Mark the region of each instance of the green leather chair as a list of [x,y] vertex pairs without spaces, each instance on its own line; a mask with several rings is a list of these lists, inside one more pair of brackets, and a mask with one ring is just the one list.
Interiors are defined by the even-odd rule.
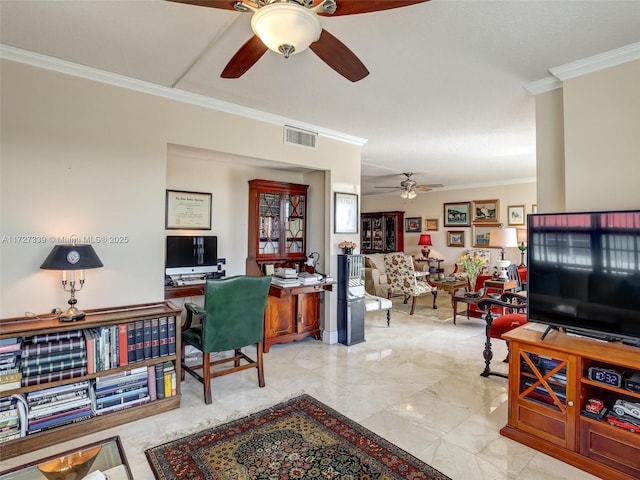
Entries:
[[[266,306],[270,283],[270,277],[236,276],[224,279],[207,281],[205,289],[205,307],[190,303],[185,304],[187,315],[186,321],[182,328],[182,363],[181,380],[185,378],[185,370],[204,385],[205,404],[212,404],[211,387],[211,378],[251,368],[257,368],[259,386],[264,388],[263,353],[264,311]],[[203,353],[202,365],[187,365],[185,361],[185,344],[191,345]],[[257,345],[256,361],[243,353],[241,348],[253,344]],[[210,353],[233,351],[233,356],[214,361],[210,361]],[[221,370],[211,371],[211,366],[227,363],[232,361],[234,366]],[[201,316],[201,325],[192,326],[194,315]],[[241,364],[242,359],[248,363]],[[203,371],[201,376],[199,370]]]

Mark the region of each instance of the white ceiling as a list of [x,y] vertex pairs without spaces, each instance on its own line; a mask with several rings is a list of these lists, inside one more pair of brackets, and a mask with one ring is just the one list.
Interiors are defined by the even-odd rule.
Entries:
[[6,45],[176,89],[200,94],[367,140],[362,155],[363,193],[386,191],[370,187],[400,183],[404,171],[416,172],[417,183],[441,183],[450,188],[524,181],[535,178],[535,121],[534,98],[523,86],[550,76],[548,69],[640,42],[640,0],[432,0],[426,3],[374,13],[320,19],[323,27],[347,45],[366,65],[371,75],[353,84],[333,71],[309,50],[286,59],[268,51],[241,79],[220,79],[220,72],[239,47],[252,35],[249,14],[156,0],[29,0],[0,0],[0,43]]

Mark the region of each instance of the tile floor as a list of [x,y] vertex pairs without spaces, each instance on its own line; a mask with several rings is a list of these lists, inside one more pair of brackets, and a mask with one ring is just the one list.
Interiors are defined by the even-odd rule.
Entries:
[[[507,380],[499,377],[482,378],[479,374],[483,370],[484,321],[460,318],[455,326],[451,320],[442,320],[445,309],[450,307],[450,296],[442,294],[438,299],[440,319],[428,317],[431,309],[420,305],[414,317],[398,311],[393,313],[391,327],[387,329],[385,312],[372,312],[367,315],[366,342],[349,347],[340,344],[330,345],[311,339],[273,347],[265,356],[266,388],[258,389],[256,376],[253,370],[213,379],[214,402],[208,406],[203,403],[201,385],[188,376],[182,384],[181,409],[96,433],[87,430],[87,436],[2,462],[1,470],[115,435],[120,435],[135,480],[154,479],[143,452],[146,448],[259,410],[301,393],[309,394],[411,453],[456,480],[561,480],[594,480],[593,476],[499,435],[499,429],[507,423]],[[494,341],[494,369],[506,372],[507,366],[501,362],[507,352],[503,341]]]

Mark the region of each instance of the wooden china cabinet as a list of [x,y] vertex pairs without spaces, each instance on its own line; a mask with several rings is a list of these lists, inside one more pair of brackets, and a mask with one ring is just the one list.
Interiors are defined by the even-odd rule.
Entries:
[[[292,268],[301,271],[305,270],[306,250],[306,237],[307,185],[256,179],[249,181],[249,207],[248,256],[246,262],[246,275],[259,276],[269,274],[268,269],[282,267]],[[265,324],[263,346],[264,352],[268,352],[272,344],[291,342],[311,336],[319,340],[321,336],[320,328],[321,292],[333,290],[330,283],[288,286],[271,285],[265,315]]]
[[404,211],[391,211],[387,212],[361,213],[361,251],[363,254],[372,253],[379,253],[402,252],[404,249]]

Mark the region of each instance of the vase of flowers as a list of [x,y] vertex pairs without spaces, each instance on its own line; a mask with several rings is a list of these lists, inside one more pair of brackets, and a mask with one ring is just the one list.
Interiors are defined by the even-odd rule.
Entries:
[[475,291],[476,283],[478,277],[486,267],[488,262],[487,258],[483,256],[464,254],[458,258],[458,263],[463,266],[468,276],[469,288],[471,291]]
[[354,242],[348,241],[344,241],[340,243],[339,243],[338,247],[342,249],[344,254],[349,255],[353,253],[354,248],[358,247],[356,246],[358,245]]

